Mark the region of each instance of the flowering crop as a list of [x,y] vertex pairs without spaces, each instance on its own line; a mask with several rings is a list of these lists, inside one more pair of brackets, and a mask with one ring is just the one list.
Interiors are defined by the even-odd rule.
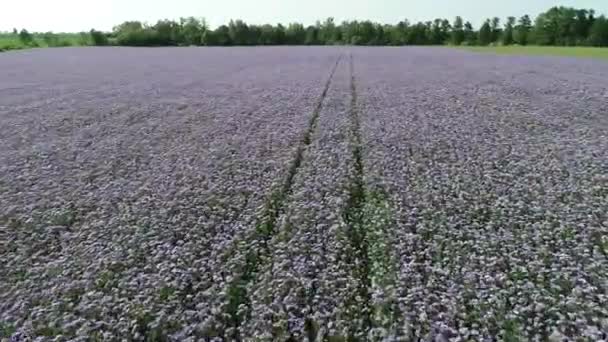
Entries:
[[605,64],[565,59],[481,56],[443,50],[409,49],[407,55],[398,50],[378,54],[364,49],[359,57],[360,64],[369,66],[360,70],[362,136],[366,144],[365,157],[370,188],[381,188],[388,194],[396,223],[387,226],[389,241],[398,255],[396,292],[388,292],[399,305],[399,310],[393,310],[393,330],[406,339],[467,340],[559,340],[581,338],[588,341],[606,339],[608,330],[607,274],[608,266],[606,237],[608,232],[607,173],[608,141],[605,136],[607,91],[597,77],[608,72]]
[[0,55],[0,338],[176,340],[443,341],[495,340],[604,340],[608,338],[608,168],[606,63],[537,57],[500,57],[439,48],[279,48],[161,48],[157,49],[99,48],[25,51]]

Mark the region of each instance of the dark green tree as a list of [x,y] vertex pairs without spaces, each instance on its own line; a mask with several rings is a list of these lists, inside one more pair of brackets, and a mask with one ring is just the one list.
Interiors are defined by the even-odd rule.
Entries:
[[441,19],[435,19],[433,22],[431,30],[430,35],[431,44],[438,45],[442,44],[445,42],[445,38],[441,27]]
[[585,44],[590,34],[591,27],[593,26],[594,16],[594,10],[578,9],[576,12],[576,17],[574,27],[574,31],[576,38],[577,45],[581,45]]
[[530,41],[529,37],[532,29],[532,21],[528,15],[524,15],[518,20],[518,24],[514,30],[514,40],[517,44],[526,46]]
[[231,39],[230,31],[229,27],[225,25],[220,25],[215,31],[213,37],[216,43],[212,45],[228,46],[233,45],[233,43]]
[[571,46],[585,43],[591,27],[594,21],[593,14],[585,10],[579,10],[568,7],[554,7],[539,15],[536,19],[533,31],[536,42],[541,45],[560,45]]
[[491,21],[490,27],[491,31],[491,43],[495,43],[499,41],[501,35],[500,20],[498,17],[494,17]]
[[318,39],[324,44],[330,45],[335,43],[337,39],[337,33],[338,29],[336,27],[333,17],[328,17],[323,23],[317,22],[318,32]]
[[430,41],[429,36],[429,24],[424,23],[420,22],[410,27],[407,34],[407,45],[428,45]]
[[33,35],[29,33],[26,29],[22,29],[19,33],[19,39],[21,43],[28,46],[32,46],[34,44],[34,40]]
[[457,45],[461,45],[465,40],[465,35],[463,19],[459,16],[457,16],[454,21],[453,27],[451,32],[452,44]]
[[304,45],[306,38],[306,31],[303,25],[299,23],[292,23],[287,26],[285,31],[286,39],[287,44],[292,45]]
[[168,20],[159,20],[154,26],[150,28],[151,37],[153,44],[151,45],[168,46],[172,46],[179,45],[180,40],[182,39],[181,34],[181,28],[176,22]]
[[282,24],[278,24],[275,29],[275,41],[277,45],[282,45],[286,44],[286,29]]
[[361,39],[359,43],[362,45],[372,45],[374,40],[375,34],[375,28],[374,24],[370,21],[365,21],[361,22],[358,30],[359,32],[360,39]]
[[472,25],[468,20],[464,25],[464,31],[465,41],[467,45],[475,45],[477,42],[477,38],[476,33]]
[[[466,44],[471,45],[475,44],[486,45],[500,42],[505,45],[516,44],[525,45],[534,43],[548,45],[584,45],[588,44],[600,46],[604,44],[604,36],[605,16],[596,18],[593,10],[564,7],[554,7],[536,17],[534,26],[528,14],[516,20],[509,16],[502,29],[498,16],[485,21],[477,33],[470,22],[463,23],[462,17],[456,17],[452,24],[446,19],[438,18],[434,20],[412,24],[405,20],[393,25],[369,21],[346,21],[337,25],[332,17],[305,28],[301,23],[291,23],[286,27],[280,24],[274,25],[249,25],[241,20],[231,20],[227,25],[223,25],[214,30],[209,29],[204,21],[192,17],[182,18],[178,21],[161,20],[152,26],[135,21],[126,22],[114,28],[113,33],[105,34],[94,31],[83,33],[89,44],[106,44],[101,39],[106,38],[120,45],[144,46],[185,45],[311,45],[340,44],[367,45],[421,45],[450,43],[456,45]],[[53,35],[48,34],[43,37],[49,46],[55,44]],[[23,41],[29,42],[27,31],[19,34]]]
[[489,19],[484,22],[479,31],[479,34],[478,43],[483,46],[488,45],[492,42],[492,31]]
[[408,34],[410,27],[410,22],[407,20],[403,20],[398,23],[394,29],[394,32],[392,40],[395,42],[395,45],[403,45],[407,44]]
[[589,43],[594,46],[601,47],[608,47],[608,18],[602,15],[594,20],[594,22],[590,30],[589,39]]
[[90,32],[91,40],[93,45],[98,46],[102,46],[109,45],[109,41],[107,36],[102,32],[91,29]]
[[261,33],[262,33],[261,28],[260,26],[256,25],[248,25],[249,29],[249,33],[247,37],[247,45],[260,45]]
[[305,44],[308,45],[318,45],[318,28],[315,26],[308,26],[306,30]]
[[186,18],[180,18],[181,34],[181,39],[180,43],[184,45],[201,45],[203,41],[203,36],[205,32],[208,28],[205,20],[192,17]]
[[274,27],[271,25],[267,24],[260,26],[260,32],[258,44],[261,45],[275,45],[274,38]]
[[503,43],[503,45],[512,45],[514,42],[514,26],[516,21],[515,17],[510,16],[509,18],[508,16],[505,26],[502,39]]
[[229,35],[232,45],[249,45],[250,41],[249,36],[250,33],[248,25],[243,21],[239,19],[240,20],[230,20],[228,27],[229,29]]

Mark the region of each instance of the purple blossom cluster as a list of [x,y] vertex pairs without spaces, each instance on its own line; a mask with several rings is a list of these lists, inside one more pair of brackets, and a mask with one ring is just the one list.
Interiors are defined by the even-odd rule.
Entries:
[[608,340],[608,109],[608,63],[558,58],[492,56],[442,48],[279,48],[104,48],[31,50],[0,55],[0,339],[76,340],[275,341],[521,341]]

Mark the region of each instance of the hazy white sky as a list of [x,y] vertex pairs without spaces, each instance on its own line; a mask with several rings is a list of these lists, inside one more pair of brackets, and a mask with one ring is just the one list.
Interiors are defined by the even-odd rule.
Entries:
[[170,1],[148,0],[0,0],[0,31],[25,28],[31,31],[51,31],[60,32],[88,30],[92,28],[107,30],[126,20],[138,20],[150,22],[165,18],[174,19],[184,16],[205,17],[212,27],[226,22],[231,18],[240,18],[249,23],[286,23],[296,21],[306,24],[314,24],[315,20],[333,16],[337,22],[348,19],[367,19],[388,23],[395,23],[406,18],[412,21],[424,21],[439,17],[452,19],[459,14],[477,26],[487,17],[496,16],[504,18],[510,15],[517,16],[528,14],[534,16],[552,6],[561,5],[583,8],[593,8],[598,12],[608,14],[608,0],[565,0],[561,1],[541,0],[507,0],[503,1],[483,0],[221,0],[217,1],[203,0],[174,0]]

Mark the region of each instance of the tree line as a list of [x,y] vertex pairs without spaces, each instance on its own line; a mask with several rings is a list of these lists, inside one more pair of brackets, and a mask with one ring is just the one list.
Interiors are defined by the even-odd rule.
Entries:
[[[89,38],[93,45],[156,46],[232,46],[265,45],[437,45],[445,44],[458,45],[513,45],[592,46],[608,46],[608,20],[605,15],[597,16],[594,10],[565,7],[554,7],[542,13],[533,21],[528,14],[519,18],[509,17],[503,22],[499,17],[489,18],[477,29],[468,21],[459,16],[452,20],[438,18],[432,21],[414,23],[404,20],[394,25],[377,23],[370,21],[347,21],[337,24],[332,17],[309,26],[298,23],[270,25],[250,25],[241,20],[232,20],[226,25],[222,25],[214,29],[209,28],[205,20],[192,17],[177,20],[161,20],[151,26],[138,21],[128,21],[116,26],[109,34],[91,29]],[[19,35],[27,39],[27,35],[22,30]]]

